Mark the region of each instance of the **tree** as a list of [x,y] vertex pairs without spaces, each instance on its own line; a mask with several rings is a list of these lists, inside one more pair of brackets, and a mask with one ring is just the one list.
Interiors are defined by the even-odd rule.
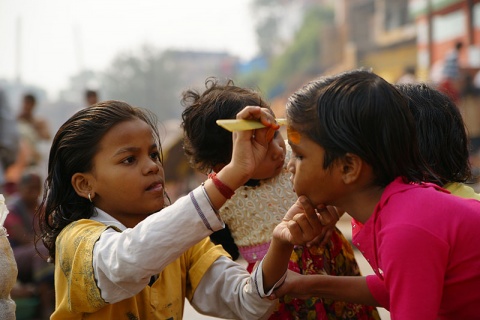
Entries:
[[257,37],[257,44],[261,55],[267,59],[272,58],[282,50],[284,42],[281,35],[280,28],[282,21],[285,21],[285,16],[289,14],[288,10],[284,10],[289,3],[295,2],[291,0],[254,0],[252,3],[252,12],[256,21],[256,25],[255,29]]
[[178,86],[178,78],[176,75],[175,70],[170,67],[168,60],[164,52],[160,52],[150,47],[144,46],[138,55],[130,53],[121,53],[114,60],[111,65],[103,75],[103,87],[105,91],[105,96],[118,100],[123,100],[131,104],[149,109],[156,113],[162,119],[168,119],[173,117],[177,108],[179,105],[179,101],[176,95]]
[[[319,74],[326,67],[322,65],[321,57],[322,33],[323,27],[333,22],[334,15],[332,9],[323,5],[311,5],[306,12],[301,26],[290,43],[282,52],[271,57],[269,67],[264,71],[251,73],[243,76],[239,81],[251,87],[255,84],[263,91],[268,99],[272,99],[282,93],[294,79],[303,78],[309,78],[315,74]],[[273,0],[258,0],[261,1],[275,1]]]

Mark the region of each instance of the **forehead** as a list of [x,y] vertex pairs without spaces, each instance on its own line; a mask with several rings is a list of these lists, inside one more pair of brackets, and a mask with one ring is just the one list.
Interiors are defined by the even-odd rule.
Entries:
[[145,143],[151,144],[154,139],[153,129],[145,122],[139,119],[130,119],[132,120],[123,121],[114,125],[107,132],[101,140],[100,144],[105,146],[122,144],[133,141],[140,142],[145,140]]
[[302,135],[297,130],[290,126],[288,126],[287,129],[287,138],[289,142],[290,145],[296,145],[300,144],[302,139]]

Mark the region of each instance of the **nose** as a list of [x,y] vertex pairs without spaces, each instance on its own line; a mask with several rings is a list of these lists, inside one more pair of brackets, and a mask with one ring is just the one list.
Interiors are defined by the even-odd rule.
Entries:
[[150,173],[157,174],[160,170],[161,164],[157,161],[153,159],[149,158],[145,166],[144,172],[147,174],[152,174]]
[[272,143],[271,143],[269,148],[271,149],[272,160],[276,161],[277,160],[283,160],[285,156],[285,152],[284,148],[273,140],[272,139]]

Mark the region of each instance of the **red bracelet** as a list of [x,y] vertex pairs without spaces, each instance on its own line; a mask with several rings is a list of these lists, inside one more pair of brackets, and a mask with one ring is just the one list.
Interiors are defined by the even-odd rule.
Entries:
[[229,199],[233,196],[235,192],[221,181],[217,177],[215,172],[208,174],[208,178],[212,180],[215,186],[222,195],[223,196],[227,199]]

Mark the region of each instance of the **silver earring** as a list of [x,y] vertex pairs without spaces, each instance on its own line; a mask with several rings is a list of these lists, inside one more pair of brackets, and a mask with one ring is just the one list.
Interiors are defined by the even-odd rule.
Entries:
[[91,195],[89,192],[88,197],[90,202],[92,203]]

